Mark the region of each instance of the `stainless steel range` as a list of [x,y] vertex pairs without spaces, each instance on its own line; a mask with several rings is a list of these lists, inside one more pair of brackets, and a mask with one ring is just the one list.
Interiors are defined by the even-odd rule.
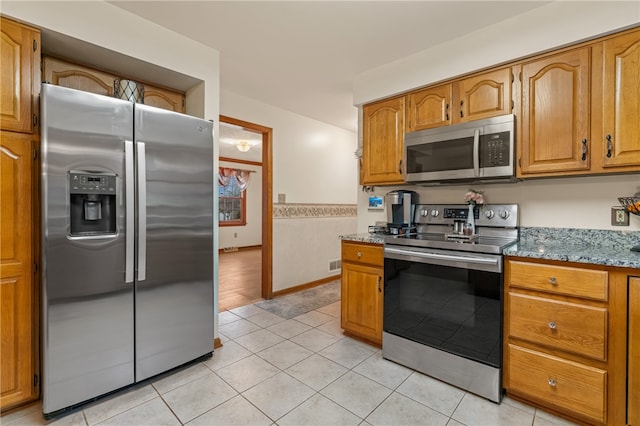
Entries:
[[484,397],[495,402],[501,402],[502,328],[503,249],[517,241],[519,236],[517,204],[496,204],[474,209],[476,235],[465,235],[464,231],[469,209],[467,205],[417,205],[415,211],[417,234],[390,236],[385,239],[384,259],[385,265],[383,338],[383,357]]

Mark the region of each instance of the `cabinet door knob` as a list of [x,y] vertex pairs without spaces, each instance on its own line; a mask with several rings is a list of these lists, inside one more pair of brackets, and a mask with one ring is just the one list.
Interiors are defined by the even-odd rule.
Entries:
[[556,277],[549,277],[549,283],[553,285],[557,285],[557,281]]
[[462,99],[460,102],[460,117],[462,118],[464,117],[464,113],[463,108],[464,102]]
[[548,324],[548,327],[553,330],[556,329],[557,325],[554,321],[550,321]]
[[585,161],[587,158],[587,140],[586,138],[582,140],[582,161]]
[[380,276],[378,276],[377,287],[378,285],[378,290],[381,294],[382,291],[381,286],[382,277]]
[[357,256],[358,258],[362,257],[362,252],[357,252]]
[[607,155],[606,153],[607,158],[611,158],[612,156],[612,139],[611,135],[607,135],[606,137],[607,143]]
[[556,386],[557,383],[555,379],[551,378],[549,378],[548,381],[549,386],[553,387],[557,387]]

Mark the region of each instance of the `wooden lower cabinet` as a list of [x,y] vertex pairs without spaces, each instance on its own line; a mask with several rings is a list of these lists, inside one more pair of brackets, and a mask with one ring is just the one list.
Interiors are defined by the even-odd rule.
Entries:
[[566,411],[599,423],[605,423],[606,403],[606,387],[607,371],[541,352],[509,344],[508,348],[510,389],[540,401],[552,408]]
[[2,341],[0,352],[0,409],[5,410],[39,398],[39,386],[36,379],[37,371],[37,356],[36,293],[34,289],[34,256],[32,242],[34,216],[33,211],[32,188],[33,158],[32,135],[14,132],[0,131],[0,162],[1,166],[0,195],[1,205],[0,224],[1,228],[0,249],[0,330]]
[[629,279],[628,300],[628,373],[627,408],[627,424],[635,426],[640,426],[640,277],[633,277]]
[[342,248],[341,326],[346,334],[362,339],[379,346],[382,344],[383,292],[383,246],[379,244],[357,243],[343,240]]
[[640,411],[640,370],[637,365],[640,354],[640,314],[632,308],[640,303],[640,278],[628,278],[635,270],[605,266],[527,258],[507,257],[505,263],[503,386],[509,396],[583,424],[611,425],[640,424],[637,417]]

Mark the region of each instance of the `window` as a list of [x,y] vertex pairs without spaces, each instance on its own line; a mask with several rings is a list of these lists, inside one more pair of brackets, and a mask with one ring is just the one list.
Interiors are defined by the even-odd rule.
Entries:
[[228,182],[226,186],[219,185],[219,226],[242,226],[246,225],[246,191],[242,190],[235,176],[229,176]]

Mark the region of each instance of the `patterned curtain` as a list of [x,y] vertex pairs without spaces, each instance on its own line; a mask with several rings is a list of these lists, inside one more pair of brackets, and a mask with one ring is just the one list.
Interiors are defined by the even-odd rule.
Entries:
[[223,167],[219,167],[218,179],[220,186],[227,186],[231,177],[235,177],[236,180],[241,191],[244,191],[248,186],[250,178],[250,174],[253,171]]

